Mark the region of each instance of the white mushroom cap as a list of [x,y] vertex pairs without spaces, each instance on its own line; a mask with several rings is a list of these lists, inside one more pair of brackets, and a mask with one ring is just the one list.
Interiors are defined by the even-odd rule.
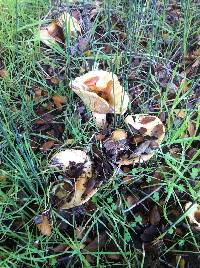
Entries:
[[165,135],[165,129],[161,121],[158,117],[146,114],[136,114],[134,116],[130,115],[129,115],[125,118],[125,122],[126,124],[130,124],[132,126],[137,130],[143,129],[144,133],[143,135],[146,136],[153,137],[157,137],[156,141],[159,145],[163,140]]

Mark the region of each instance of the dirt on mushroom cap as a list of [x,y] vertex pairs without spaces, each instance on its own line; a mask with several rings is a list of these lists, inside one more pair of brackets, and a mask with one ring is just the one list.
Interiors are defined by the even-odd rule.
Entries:
[[66,150],[56,153],[53,157],[51,161],[52,163],[49,167],[55,167],[57,172],[58,171],[61,173],[65,179],[72,179],[75,181],[73,190],[68,192],[64,187],[60,187],[59,194],[55,194],[56,189],[59,185],[63,184],[63,181],[58,181],[56,185],[53,186],[52,192],[61,200],[59,208],[62,209],[67,209],[82,205],[86,202],[96,193],[98,189],[94,184],[90,191],[87,191],[87,186],[89,182],[92,177],[92,166],[93,162],[91,161],[89,157],[84,151],[72,149],[66,149]]

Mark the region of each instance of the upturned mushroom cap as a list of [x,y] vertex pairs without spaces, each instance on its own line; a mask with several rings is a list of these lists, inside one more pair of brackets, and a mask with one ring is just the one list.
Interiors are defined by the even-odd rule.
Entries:
[[62,27],[55,21],[53,21],[46,27],[41,28],[39,33],[40,39],[45,45],[50,46],[53,44],[57,43],[56,42],[60,43],[64,43],[64,35]]
[[69,13],[65,12],[64,12],[58,19],[53,21],[46,27],[41,28],[39,36],[41,41],[48,46],[52,46],[51,45],[56,43],[56,42],[60,43],[64,43],[65,39],[64,33],[66,32],[71,34],[73,37],[76,32],[81,32],[81,29],[78,20],[70,15]]
[[102,114],[110,112],[111,113],[123,114],[127,110],[129,99],[128,94],[125,92],[120,84],[116,75],[106,71],[100,70],[95,71],[91,71],[87,73],[82,76],[76,78],[72,83],[72,89],[83,101],[90,109],[93,112]]
[[[126,124],[131,126],[135,129],[139,131],[140,134],[144,137],[148,137],[153,139],[154,144],[155,148],[159,146],[163,140],[165,135],[165,130],[163,125],[161,121],[158,117],[144,114],[138,114],[134,115],[130,115],[125,118],[125,122]],[[139,156],[136,155],[138,154],[133,155],[128,158],[122,157],[120,161],[119,160],[119,165],[133,165],[137,163],[141,163],[145,162],[149,160],[153,157],[154,153],[154,152],[144,153]]]
[[[73,191],[71,193],[67,192],[64,188],[60,187],[59,192],[56,193],[58,186],[63,184],[63,181],[59,182],[52,190],[55,196],[62,201],[61,204],[60,209],[67,209],[84,204],[98,191],[97,187],[92,188],[90,192],[86,191],[88,182],[92,177],[92,162],[88,155],[84,151],[72,149],[67,149],[57,153],[52,158],[50,167],[54,167],[59,171],[65,176],[65,180],[70,180],[74,178],[75,179],[75,183]],[[70,173],[73,177],[70,177]]]

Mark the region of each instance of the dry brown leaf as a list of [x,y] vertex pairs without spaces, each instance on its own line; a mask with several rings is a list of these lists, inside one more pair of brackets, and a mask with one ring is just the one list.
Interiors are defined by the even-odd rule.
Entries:
[[190,87],[190,83],[185,79],[183,79],[180,84],[180,88],[181,88],[183,93],[186,93]]
[[62,96],[58,95],[56,95],[52,97],[54,103],[56,107],[60,110],[62,109],[62,105],[66,103],[66,98]]
[[179,118],[184,119],[186,115],[185,111],[182,109],[174,109],[174,111]]
[[190,136],[191,137],[195,136],[195,127],[194,123],[190,122],[189,121],[187,132],[188,130],[188,132]]
[[127,133],[122,129],[116,129],[118,130],[113,131],[111,138],[116,141],[118,141],[123,140],[127,138]]
[[61,82],[60,81],[57,77],[52,77],[50,80],[52,84],[57,85]]
[[116,261],[121,259],[123,257],[121,256],[123,255],[114,253],[112,254],[108,254],[106,255],[108,258]]
[[50,236],[52,231],[51,229],[51,225],[50,224],[47,216],[45,215],[40,215],[36,217],[35,218],[35,222],[37,227],[42,234],[46,236]]
[[156,205],[151,209],[149,217],[150,221],[151,224],[154,225],[158,225],[161,219],[160,214],[158,208],[158,206]]
[[8,71],[5,69],[1,69],[0,72],[0,78],[3,78],[8,77]]
[[55,142],[56,141],[50,140],[46,142],[41,145],[40,150],[45,152],[49,150],[54,146]]

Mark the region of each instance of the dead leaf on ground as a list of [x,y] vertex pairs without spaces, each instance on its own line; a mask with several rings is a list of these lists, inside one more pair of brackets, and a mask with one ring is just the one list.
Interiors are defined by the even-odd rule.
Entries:
[[60,110],[62,110],[62,105],[66,103],[66,98],[62,96],[58,95],[56,95],[52,97],[54,103],[56,107]]
[[186,114],[185,110],[181,109],[174,109],[175,114],[180,118],[183,119],[185,118]]
[[196,133],[195,128],[195,126],[193,122],[189,122],[188,125],[188,129],[187,130],[190,136],[191,137],[195,136],[195,131]]
[[186,93],[190,87],[190,82],[185,79],[183,79],[180,84],[180,88],[181,88],[183,93]]
[[154,225],[158,225],[161,219],[158,207],[156,204],[151,210],[150,213],[149,217],[150,221],[151,224]]
[[54,146],[55,142],[56,141],[50,140],[46,142],[41,145],[40,150],[45,152],[49,150]]
[[51,229],[51,225],[50,225],[48,217],[45,215],[38,215],[40,216],[36,216],[34,220],[37,227],[42,234],[46,236],[50,236],[52,231]]
[[1,69],[0,72],[0,78],[3,78],[8,77],[8,71],[5,69]]

